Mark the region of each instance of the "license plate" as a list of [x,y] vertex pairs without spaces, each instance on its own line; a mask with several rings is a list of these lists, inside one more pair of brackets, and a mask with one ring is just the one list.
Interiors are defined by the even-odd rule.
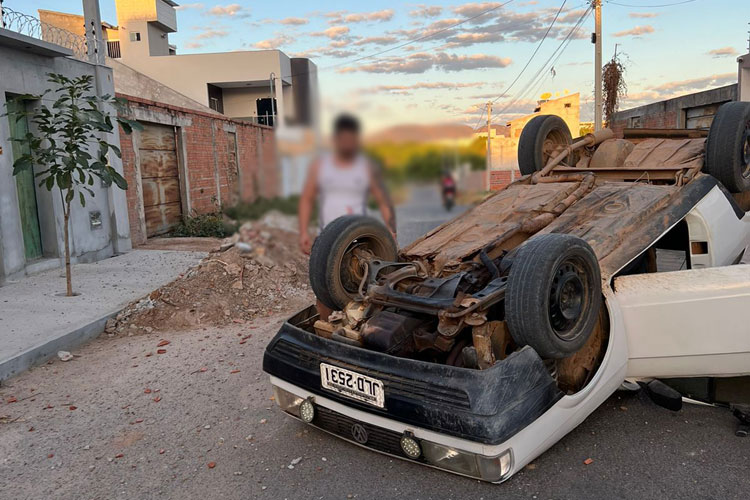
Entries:
[[327,364],[320,363],[321,383],[322,387],[350,398],[367,403],[380,408],[384,408],[384,396],[383,383],[375,378],[370,377],[345,369]]

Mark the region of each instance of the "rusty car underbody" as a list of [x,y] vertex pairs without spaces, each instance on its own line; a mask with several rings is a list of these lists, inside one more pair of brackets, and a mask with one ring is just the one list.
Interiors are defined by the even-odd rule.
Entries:
[[[598,258],[603,284],[619,272],[688,212],[695,202],[717,183],[702,172],[705,138],[653,138],[642,140],[615,139],[610,129],[588,135],[567,146],[551,144],[546,152],[547,165],[540,171],[520,179],[457,218],[437,228],[401,250],[397,262],[381,262],[364,248],[354,248],[348,262],[348,278],[358,292],[350,303],[326,320],[311,318],[304,327],[323,337],[397,356],[463,367],[487,369],[517,350],[499,306],[506,293],[507,270],[513,262],[514,249],[535,234],[568,233],[587,240]],[[584,348],[568,358],[545,361],[556,379],[559,388],[569,393],[579,390],[592,376],[605,351],[608,331],[606,313],[603,307],[599,322]]]

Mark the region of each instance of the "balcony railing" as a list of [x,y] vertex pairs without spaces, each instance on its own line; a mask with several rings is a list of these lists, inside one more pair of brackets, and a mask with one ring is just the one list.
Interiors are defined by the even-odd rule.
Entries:
[[72,51],[75,58],[83,60],[88,60],[88,48],[86,38],[58,27],[47,24],[32,16],[15,11],[2,5],[1,14],[0,27],[34,38],[40,39],[63,47]]

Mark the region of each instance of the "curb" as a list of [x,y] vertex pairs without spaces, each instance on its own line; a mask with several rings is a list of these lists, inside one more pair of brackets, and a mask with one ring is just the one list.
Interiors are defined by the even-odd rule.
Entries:
[[98,337],[104,330],[107,321],[121,312],[125,308],[121,308],[87,324],[58,337],[26,350],[6,360],[0,361],[0,381],[6,380],[19,374],[35,365],[40,364],[57,355],[57,351],[64,350],[68,351]]

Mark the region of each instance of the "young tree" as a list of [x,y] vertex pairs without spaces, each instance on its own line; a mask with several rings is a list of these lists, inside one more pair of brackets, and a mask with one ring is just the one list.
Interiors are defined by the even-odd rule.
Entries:
[[122,156],[119,148],[106,140],[114,131],[115,124],[119,123],[125,133],[130,134],[134,128],[142,128],[137,122],[119,117],[111,111],[122,107],[122,101],[108,95],[98,96],[92,93],[94,76],[88,75],[70,78],[63,75],[50,73],[47,80],[55,86],[40,95],[22,95],[12,99],[24,105],[9,107],[6,115],[12,120],[28,119],[33,129],[23,137],[11,139],[21,144],[23,153],[13,163],[13,175],[18,175],[21,171],[32,169],[40,185],[51,191],[57,188],[62,205],[64,225],[65,266],[66,274],[67,296],[73,296],[71,271],[69,223],[72,205],[77,197],[83,207],[86,203],[85,192],[94,197],[94,192],[91,188],[97,178],[106,186],[114,184],[123,190],[127,189],[127,181],[109,164],[108,155],[110,151],[118,157]]

